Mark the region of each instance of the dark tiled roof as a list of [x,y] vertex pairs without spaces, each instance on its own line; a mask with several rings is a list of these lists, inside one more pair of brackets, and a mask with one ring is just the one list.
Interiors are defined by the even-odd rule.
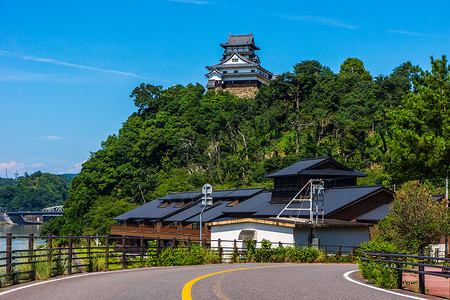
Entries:
[[[325,190],[324,197],[324,212],[325,216],[358,200],[380,190],[385,189],[383,186],[356,186],[354,187],[333,188],[331,189]],[[265,217],[275,217],[285,208],[287,204],[270,204],[263,207],[255,213],[252,216]],[[298,211],[284,211],[282,217],[292,215],[297,216]],[[300,217],[309,217],[309,212],[305,211],[301,211],[298,215]],[[295,208],[295,203],[290,206]]]
[[299,172],[300,175],[321,176],[334,176],[353,177],[364,177],[368,175],[364,173],[357,171],[338,170],[334,169],[314,169],[312,170],[303,170]]
[[220,45],[224,48],[232,46],[250,46],[256,50],[257,50],[261,49],[255,45],[254,41],[253,34],[241,35],[232,35],[230,34],[226,43],[221,43]]
[[156,212],[157,205],[158,206],[162,204],[162,203],[163,202],[158,199],[156,199],[152,201],[134,209],[127,212],[112,219],[117,220],[126,220],[130,218],[144,218],[146,219],[159,218],[159,216]]
[[389,204],[384,204],[373,210],[368,212],[365,214],[357,218],[357,221],[378,221],[382,219],[389,213],[390,213]]
[[300,161],[279,171],[273,173],[268,175],[266,175],[266,177],[270,177],[287,176],[297,175],[302,171],[306,169],[310,168],[326,160],[331,159],[328,157],[320,157],[322,158],[303,159]]
[[262,207],[269,205],[271,198],[271,192],[266,191],[259,194],[236,205],[224,208],[224,212],[228,214],[251,214],[261,210]]
[[165,201],[189,201],[197,198],[201,196],[203,194],[199,191],[194,191],[190,192],[187,192],[173,193],[158,199]]
[[[220,217],[224,217],[223,209],[230,203],[232,203],[229,201],[225,201],[221,202],[209,209],[205,210],[202,216],[202,222],[209,222],[215,219]],[[199,222],[200,220],[199,216],[200,212],[200,210],[196,215],[186,220],[186,222]]]

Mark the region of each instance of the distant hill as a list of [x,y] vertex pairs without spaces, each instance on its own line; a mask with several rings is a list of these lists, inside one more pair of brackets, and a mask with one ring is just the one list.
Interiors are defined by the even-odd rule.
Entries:
[[76,176],[79,174],[58,174],[57,176],[64,180],[68,187],[70,187],[71,180]]
[[12,186],[16,186],[17,185],[17,181],[11,178],[1,178],[0,176],[0,187]]

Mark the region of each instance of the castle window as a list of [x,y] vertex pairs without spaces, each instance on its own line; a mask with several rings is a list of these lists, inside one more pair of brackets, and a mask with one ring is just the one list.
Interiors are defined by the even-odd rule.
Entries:
[[233,57],[232,62],[238,62],[238,59],[236,58],[234,58]]
[[238,73],[238,70],[234,70],[234,73]]
[[251,73],[254,73],[255,71],[256,70],[251,70]]
[[227,71],[223,71],[223,74],[227,74]]

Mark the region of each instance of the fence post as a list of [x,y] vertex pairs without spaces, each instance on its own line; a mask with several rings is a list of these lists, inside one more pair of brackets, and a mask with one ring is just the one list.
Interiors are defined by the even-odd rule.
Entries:
[[[397,270],[397,288],[402,289],[403,285],[402,277],[403,271],[401,270]],[[403,265],[399,264],[401,263],[397,263],[395,264],[397,268],[403,268]],[[403,261],[403,258],[399,257],[396,259],[399,261]]]
[[339,254],[342,255],[342,245],[339,245]]
[[237,246],[237,242],[235,238],[234,240],[234,245],[233,250],[234,254],[234,258],[237,258],[238,253],[237,253],[238,251]]
[[[425,274],[423,273],[419,273],[419,293],[421,294],[425,294]],[[424,260],[425,259],[421,258],[419,260],[418,258],[418,263],[420,263],[419,268],[418,266],[419,271],[424,271],[424,264],[423,266]],[[421,256],[423,255],[423,251],[421,250],[419,250],[419,255]]]
[[278,247],[281,248],[282,246],[282,242],[280,240],[279,242],[278,245],[279,243]]
[[7,277],[11,282],[13,278],[12,269],[12,233],[7,233],[6,236],[7,236],[6,241],[6,273]]
[[207,244],[207,239],[206,236],[203,240],[203,244],[205,248]]
[[144,245],[144,240],[143,236],[140,236],[140,240],[141,256],[141,263],[145,262],[144,261],[145,248]]
[[122,240],[122,268],[125,269],[126,267],[126,240],[124,236],[123,235]]
[[87,246],[87,250],[88,268],[88,272],[92,272],[93,262],[91,255],[91,239],[90,235],[87,235],[86,240]]
[[156,239],[156,248],[157,254],[159,257],[160,249],[160,239],[158,236]]
[[106,268],[108,271],[109,267],[109,235],[107,235],[105,239],[105,262]]
[[218,242],[218,249],[220,262],[222,262],[222,251],[221,244],[221,240],[219,237]]
[[324,250],[325,254],[329,254],[327,252],[327,244],[324,245]]
[[174,248],[176,247],[176,239],[177,238],[173,237],[172,242],[171,244],[173,245],[171,245],[173,249]]
[[72,268],[73,260],[72,262],[73,244],[73,234],[69,234],[68,241],[68,273],[69,275],[72,274]]
[[48,235],[47,242],[49,249],[48,255],[47,257],[47,261],[51,263],[52,261],[53,246],[52,242],[53,240],[52,235],[50,232]]
[[190,248],[191,244],[191,240],[189,237],[187,240],[187,247]]
[[31,263],[32,261],[33,252],[34,248],[34,234],[30,233],[32,234],[29,234],[28,243],[28,263]]

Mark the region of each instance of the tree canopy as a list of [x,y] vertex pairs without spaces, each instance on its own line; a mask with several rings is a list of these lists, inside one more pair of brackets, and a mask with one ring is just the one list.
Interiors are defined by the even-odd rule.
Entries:
[[[333,156],[336,160],[373,175],[362,180],[366,184],[391,184],[400,177],[391,166],[408,157],[398,150],[406,145],[413,150],[414,144],[403,140],[402,109],[413,110],[405,104],[424,96],[425,86],[434,95],[441,90],[448,95],[444,82],[449,80],[435,75],[444,72],[443,62],[428,73],[408,62],[401,64],[391,74],[372,77],[359,59],[349,58],[342,65],[338,75],[313,59],[297,63],[291,72],[287,72],[261,87],[255,98],[240,98],[227,92],[206,91],[202,85],[177,85],[167,88],[144,83],[135,88],[130,96],[137,109],[123,125],[119,132],[108,137],[83,165],[81,173],[72,180],[68,199],[64,204],[64,217],[44,227],[43,233],[68,234],[105,234],[109,230],[103,221],[168,193],[198,189],[205,183],[213,184],[216,189],[255,186],[271,187],[272,182],[263,176],[304,158],[320,156]],[[441,116],[435,128],[442,128],[446,121]]]

